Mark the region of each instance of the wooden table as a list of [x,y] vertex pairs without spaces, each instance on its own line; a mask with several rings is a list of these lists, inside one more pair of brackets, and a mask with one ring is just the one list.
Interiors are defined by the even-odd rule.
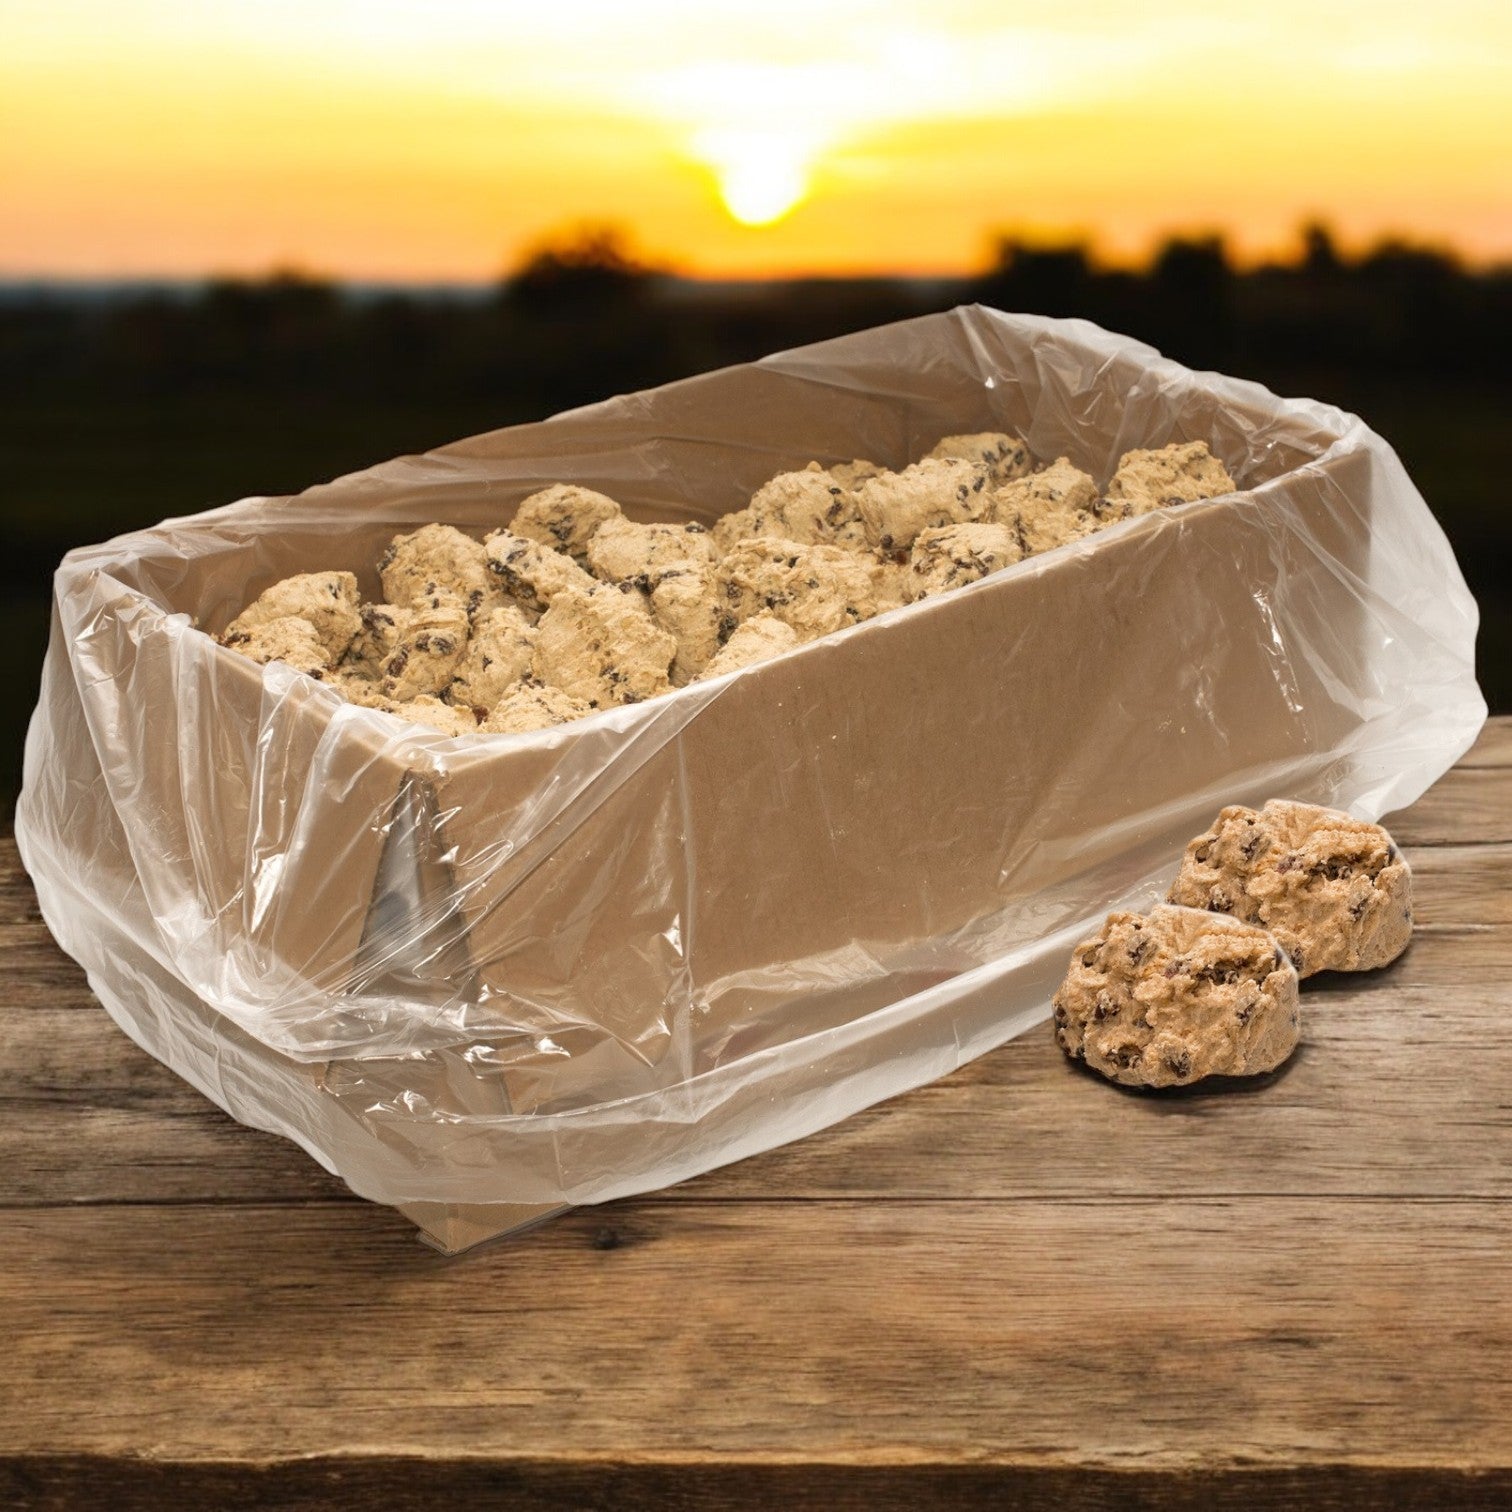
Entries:
[[292,1145],[237,1125],[125,1040],[48,937],[8,839],[0,852],[0,1205],[5,1257],[0,1279],[0,1505],[28,1507],[700,1507],[1211,1506],[1226,1498],[1258,1506],[1512,1505],[1512,720],[1499,721],[1425,800],[1391,822],[1417,870],[1419,932],[1407,956],[1383,973],[1318,981],[1305,993],[1305,1045],[1285,1071],[1249,1092],[1121,1093],[1066,1064],[1043,1027],[955,1074],[806,1141],[649,1197],[576,1212],[523,1238],[448,1262],[421,1246],[395,1212],[357,1201]]

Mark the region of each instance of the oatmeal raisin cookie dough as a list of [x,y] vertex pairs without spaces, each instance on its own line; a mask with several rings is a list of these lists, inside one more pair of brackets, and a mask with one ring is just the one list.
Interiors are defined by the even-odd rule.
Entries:
[[1101,523],[1096,512],[1099,501],[1095,480],[1062,456],[1042,470],[999,487],[993,494],[987,518],[1016,530],[1026,555],[1045,550],[1098,529]]
[[240,647],[240,637],[271,621],[292,617],[304,620],[312,627],[331,663],[341,657],[360,628],[356,577],[351,572],[329,571],[294,575],[270,586],[231,622],[221,636],[222,644]]
[[506,599],[531,616],[542,615],[556,595],[570,588],[586,594],[595,587],[595,579],[566,554],[541,543],[506,530],[489,535],[484,543],[488,567]]
[[482,733],[501,734],[526,733],[551,727],[571,721],[593,712],[590,705],[559,688],[544,685],[532,679],[520,684],[508,692],[491,711],[480,727]]
[[537,626],[533,673],[540,681],[562,689],[596,708],[642,701],[671,689],[669,673],[678,649],[676,640],[656,623],[631,596],[612,585],[599,584],[588,594],[572,587],[557,594]]
[[626,519],[606,522],[594,533],[587,546],[587,561],[593,575],[605,582],[631,585],[648,592],[670,572],[697,565],[712,566],[717,552],[709,532],[700,524],[644,524]]
[[435,606],[428,602],[409,611],[393,649],[380,665],[379,687],[384,696],[402,704],[421,696],[439,696],[451,682],[467,649],[469,625],[465,603],[453,594],[436,595]]
[[1411,871],[1384,828],[1335,811],[1299,802],[1271,800],[1259,812],[1239,805],[1224,808],[1211,828],[1189,844],[1169,896],[1173,903],[1218,910],[1269,929],[1278,938],[1303,977],[1325,970],[1364,971],[1388,964],[1406,948],[1412,931]]
[[791,626],[802,640],[812,640],[871,618],[878,614],[879,567],[867,558],[842,548],[819,545],[803,546],[788,571],[786,592],[773,606],[773,612]]
[[777,474],[753,495],[749,509],[752,519],[766,533],[802,543],[823,544],[862,550],[869,544],[857,501],[851,488],[839,482],[834,475],[815,462],[803,470]]
[[853,490],[861,483],[884,473],[886,469],[868,460],[858,458],[831,464],[827,470],[842,488]]
[[1033,462],[1027,443],[1007,433],[985,432],[951,435],[941,438],[926,456],[930,459],[956,459],[974,463],[986,468],[990,485],[997,486],[1023,477],[1033,470]]
[[385,598],[391,604],[406,608],[433,601],[439,596],[455,596],[471,616],[502,601],[496,585],[489,575],[484,545],[453,526],[435,523],[395,537],[377,564]]
[[726,643],[710,661],[698,680],[707,680],[774,657],[802,643],[798,633],[786,622],[769,613],[763,613],[750,618],[736,628]]
[[854,492],[870,544],[881,551],[907,552],[921,530],[982,519],[987,515],[991,496],[986,469],[974,463],[957,459],[927,459],[896,473],[885,473],[861,483]]
[[1258,927],[1224,915],[1160,904],[1148,914],[1112,912],[1098,935],[1077,945],[1067,977],[1053,998],[1056,1039],[1066,1053],[1119,1084],[1158,1087],[1187,1085],[1212,1075],[1243,1076],[1265,1073],[1282,1064],[1297,1046],[1300,1026],[1298,976],[1274,936]]
[[667,573],[650,593],[650,609],[657,624],[676,639],[677,651],[670,675],[674,685],[681,686],[697,677],[735,627],[735,619],[725,607],[714,568],[704,564],[694,564]]
[[524,613],[515,605],[505,605],[483,613],[474,624],[469,641],[446,693],[447,700],[481,716],[491,710],[509,690],[531,671],[536,639],[534,628]]
[[302,617],[290,615],[263,621],[246,628],[229,628],[222,637],[222,643],[261,665],[276,661],[289,665],[299,672],[319,678],[324,677],[330,665],[329,654],[312,624]]
[[1122,456],[1119,467],[1107,489],[1103,512],[1113,518],[1125,518],[1167,507],[1234,492],[1235,483],[1220,460],[1212,456],[1205,441],[1172,444],[1162,448],[1131,450]]
[[908,573],[908,598],[912,601],[943,593],[986,576],[1021,560],[1024,553],[1018,533],[1005,525],[979,522],[961,525],[933,528],[919,533],[911,552]]
[[601,493],[574,485],[558,483],[533,493],[521,503],[510,526],[512,533],[569,554],[581,565],[586,565],[587,545],[593,534],[606,523],[623,518],[622,510],[615,500]]

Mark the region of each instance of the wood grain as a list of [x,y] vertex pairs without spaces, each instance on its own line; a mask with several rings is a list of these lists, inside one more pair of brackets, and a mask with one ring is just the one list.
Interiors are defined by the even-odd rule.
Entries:
[[946,1078],[807,1140],[656,1195],[574,1213],[518,1241],[448,1262],[419,1247],[399,1215],[358,1201],[290,1144],[234,1124],[118,1033],[47,936],[9,841],[0,842],[0,1309],[10,1355],[0,1379],[0,1506],[564,1506],[724,1507],[1505,1506],[1512,1497],[1512,990],[1512,720],[1503,720],[1414,808],[1388,820],[1414,861],[1420,928],[1410,952],[1386,972],[1309,984],[1303,1050],[1284,1071],[1251,1090],[1151,1097],[1114,1090],[1064,1063],[1043,1028]]

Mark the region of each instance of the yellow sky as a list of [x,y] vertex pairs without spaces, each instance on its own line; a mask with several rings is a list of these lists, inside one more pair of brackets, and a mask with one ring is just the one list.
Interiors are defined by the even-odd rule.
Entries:
[[1504,0],[1377,1],[1066,0],[1054,6],[955,0],[861,4],[798,0],[533,0],[0,0],[0,274],[135,275],[259,272],[282,263],[355,278],[489,278],[545,233],[583,219],[623,223],[645,254],[708,275],[851,269],[953,271],[978,265],[991,229],[1093,233],[1112,256],[1134,257],[1169,230],[1224,229],[1250,255],[1285,248],[1301,217],[1325,214],[1351,242],[1394,230],[1454,243],[1477,259],[1512,257],[1512,6]]

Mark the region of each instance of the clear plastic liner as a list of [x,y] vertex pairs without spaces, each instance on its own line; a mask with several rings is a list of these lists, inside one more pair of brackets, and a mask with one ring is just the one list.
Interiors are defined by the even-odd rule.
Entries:
[[[68,554],[56,577],[56,614],[17,816],[17,836],[49,925],[123,1028],[239,1119],[293,1138],[363,1195],[428,1215],[480,1209],[472,1237],[540,1211],[653,1188],[805,1134],[955,1067],[1042,1019],[1072,943],[1111,907],[1149,903],[1220,804],[1292,795],[1374,817],[1412,801],[1470,745],[1486,713],[1472,673],[1476,611],[1443,535],[1389,447],[1352,415],[1175,364],[1092,325],[968,309],[862,333],[387,463],[290,498],[255,498]],[[376,599],[375,559],[394,532],[438,519],[478,534],[506,525],[523,496],[559,479],[609,492],[636,518],[713,520],[779,470],[858,457],[899,468],[947,433],[993,429],[1023,434],[1041,461],[1064,455],[1105,483],[1127,448],[1202,438],[1226,464],[1240,492],[1148,515],[731,675],[534,735],[448,737],[354,705],[282,665],[256,666],[211,639],[263,587],[294,572],[343,567]]]

